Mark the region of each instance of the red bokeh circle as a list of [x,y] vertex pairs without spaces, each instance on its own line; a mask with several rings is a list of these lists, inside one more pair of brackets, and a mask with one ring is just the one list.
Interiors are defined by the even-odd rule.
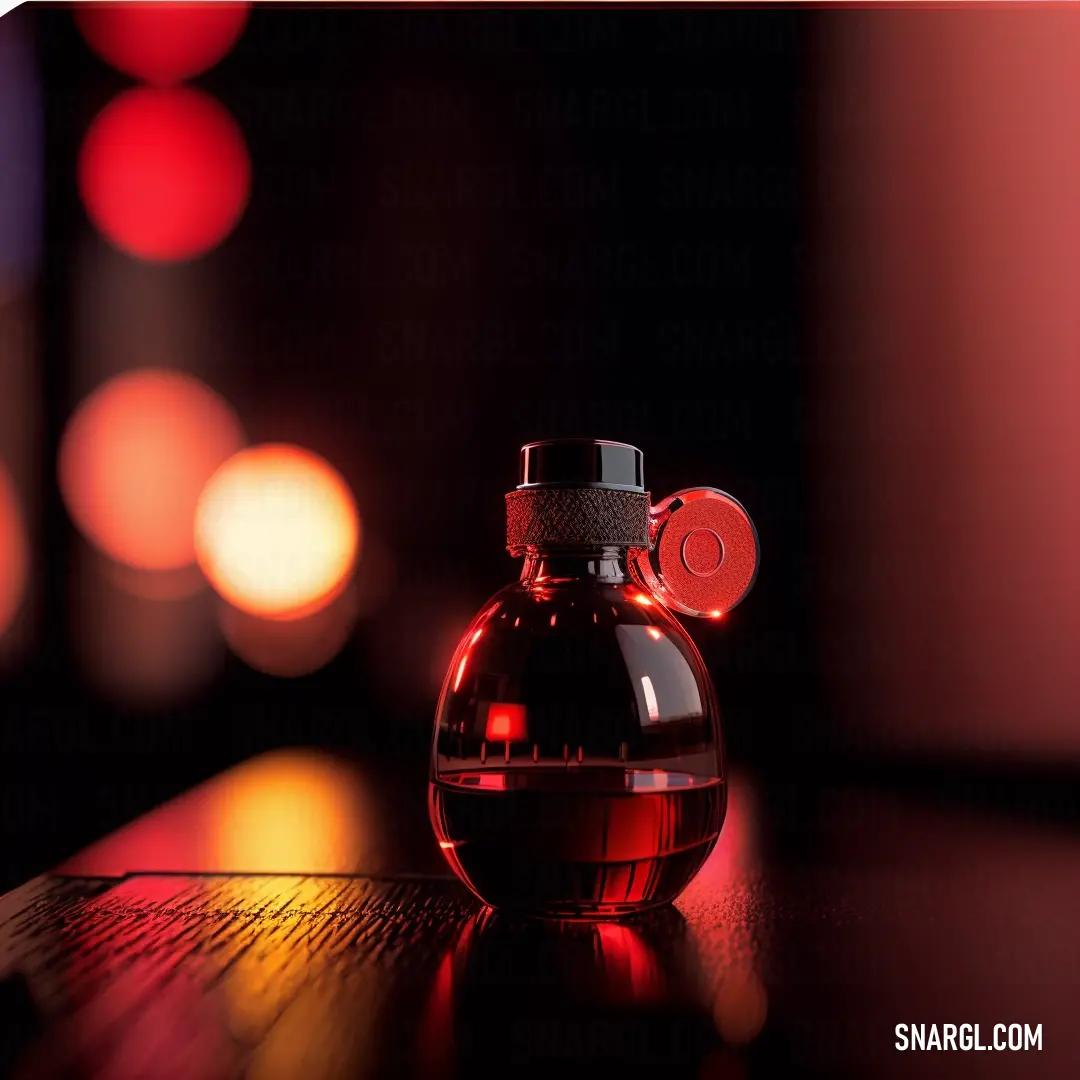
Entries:
[[131,3],[79,4],[75,14],[77,25],[90,48],[106,62],[123,73],[145,82],[161,85],[180,82],[200,74],[220,61],[236,43],[250,15],[251,4],[226,2],[137,2]]
[[194,258],[214,248],[234,229],[246,206],[250,190],[251,166],[242,133],[230,114],[210,96],[191,89],[136,88],[119,95],[95,118],[85,138],[79,160],[79,186],[86,211],[98,230],[115,246],[130,255],[147,261],[174,262]]
[[5,466],[0,461],[0,638],[4,635],[14,621],[23,600],[28,582],[29,548],[24,519],[15,487]]

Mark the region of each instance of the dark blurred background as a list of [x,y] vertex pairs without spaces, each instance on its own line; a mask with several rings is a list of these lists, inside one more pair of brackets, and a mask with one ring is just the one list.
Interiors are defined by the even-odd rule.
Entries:
[[[292,7],[255,6],[233,47],[192,85],[233,117],[250,157],[250,198],[237,225],[201,257],[160,263],[119,251],[87,217],[84,139],[132,80],[94,54],[68,8],[28,5],[0,23],[0,527],[1,887],[13,885],[189,785],[266,748],[304,744],[342,747],[424,771],[435,697],[457,638],[485,599],[519,572],[504,550],[504,494],[515,484],[518,446],[540,437],[595,436],[641,446],[654,499],[691,484],[722,487],[744,503],[759,529],[763,561],[753,594],[724,620],[689,626],[717,682],[730,758],[789,793],[767,803],[789,824],[812,820],[814,787],[837,770],[1074,818],[1080,694],[1073,673],[1079,627],[1076,494],[1080,251],[1080,18],[1075,11],[477,10]],[[128,573],[86,543],[57,480],[57,458],[79,403],[109,379],[148,366],[198,377],[233,407],[250,443],[291,442],[329,461],[353,492],[364,535],[359,570],[344,607],[298,627],[223,616],[215,593],[180,574]],[[143,458],[126,442],[109,475]]]
[[[693,483],[723,487],[744,502],[760,530],[764,564],[753,598],[722,624],[692,627],[720,688],[732,757],[748,761],[803,751],[820,735],[809,633],[806,463],[800,442],[805,373],[799,338],[800,150],[806,19],[788,11],[488,11],[355,10],[277,5],[256,8],[234,49],[196,84],[233,113],[253,163],[250,203],[234,233],[206,257],[177,265],[141,264],[111,249],[86,220],[76,179],[81,141],[93,117],[132,82],[92,54],[67,8],[35,7],[15,14],[28,59],[24,106],[42,117],[45,256],[24,316],[35,357],[23,418],[33,449],[32,587],[16,628],[27,640],[2,682],[5,887],[214,772],[265,748],[299,744],[337,745],[425,760],[435,698],[456,639],[481,602],[519,572],[504,550],[504,495],[516,482],[517,450],[525,440],[586,434],[640,445],[655,499]],[[70,523],[55,478],[56,451],[73,408],[105,377],[143,362],[197,373],[234,406],[251,442],[292,441],[330,460],[354,492],[365,535],[360,588],[369,597],[344,648],[317,672],[288,679],[259,672],[217,645],[217,627],[194,610],[206,597],[158,600],[123,596],[108,574],[92,578],[87,545]],[[146,651],[176,651],[143,680],[131,673]],[[161,331],[147,325],[151,304],[164,313],[186,304]],[[74,595],[91,606],[82,622]]]

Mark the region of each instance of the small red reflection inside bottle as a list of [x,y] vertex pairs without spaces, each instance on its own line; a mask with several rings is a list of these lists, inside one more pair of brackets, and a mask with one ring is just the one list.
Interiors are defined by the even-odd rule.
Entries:
[[489,708],[486,726],[486,740],[491,741],[524,741],[527,737],[527,729],[526,708],[523,704],[509,703],[493,703]]

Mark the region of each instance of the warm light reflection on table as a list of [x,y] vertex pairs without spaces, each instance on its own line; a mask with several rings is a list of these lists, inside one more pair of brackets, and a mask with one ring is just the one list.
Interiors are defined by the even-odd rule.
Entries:
[[314,875],[378,872],[382,867],[386,838],[376,817],[363,773],[356,767],[329,754],[306,750],[287,750],[261,756],[197,788],[85,850],[58,868],[63,875],[121,875],[130,872],[242,873],[246,874],[295,873]]
[[[745,897],[748,882],[758,882],[750,787],[735,781],[724,837],[678,909],[666,908],[629,923],[520,924],[483,909],[445,872],[399,880],[402,865],[392,829],[397,817],[372,773],[329,753],[292,749],[265,755],[195,789],[93,846],[61,866],[63,899],[41,901],[32,937],[22,938],[29,922],[7,922],[0,937],[5,966],[26,972],[35,998],[53,1023],[25,1060],[23,1079],[58,1077],[74,1067],[102,1080],[151,1075],[156,1077],[349,1078],[396,1073],[450,1077],[468,1070],[501,1008],[522,1013],[504,1033],[510,1056],[532,1046],[539,1054],[587,1036],[593,1023],[615,1023],[597,1050],[605,1060],[632,1050],[641,1031],[676,1042],[699,1065],[721,1041],[747,1042],[761,1029],[764,996],[756,980],[763,937]],[[535,1012],[523,1006],[535,983],[555,994],[554,1006]],[[435,866],[441,866],[433,837],[424,832]],[[423,866],[411,841],[411,866]],[[577,1003],[567,1013],[558,1001]]]
[[[247,763],[149,815],[64,864],[65,878],[43,878],[0,900],[0,973],[22,972],[49,1027],[25,1058],[21,1080],[79,1074],[103,1080],[302,1076],[314,1080],[386,1076],[471,1077],[494,1059],[511,1072],[533,1058],[551,1072],[585,1056],[617,1075],[658,1068],[697,1080],[738,1080],[769,1071],[779,1044],[813,1075],[904,1075],[901,1054],[885,1069],[878,1037],[902,1016],[1041,1023],[1054,1040],[1043,1055],[1026,1055],[1023,1076],[1053,1078],[1062,1053],[1080,1048],[1070,1021],[1080,885],[1075,837],[853,789],[816,807],[813,860],[765,859],[765,809],[778,796],[732,777],[727,822],[714,854],[676,904],[615,923],[521,921],[482,909],[441,867],[439,850],[408,788],[380,771],[315,751],[282,751]],[[1016,1076],[1016,1055],[983,1055],[985,1076]],[[926,1057],[926,1074],[953,1077],[953,1062]],[[399,831],[410,817],[421,831]]]

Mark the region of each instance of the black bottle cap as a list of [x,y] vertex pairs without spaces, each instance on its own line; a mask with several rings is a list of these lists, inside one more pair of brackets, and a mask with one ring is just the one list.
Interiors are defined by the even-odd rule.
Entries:
[[644,492],[642,451],[628,444],[594,439],[560,439],[529,443],[521,448],[518,490],[551,487],[590,487],[613,490]]

